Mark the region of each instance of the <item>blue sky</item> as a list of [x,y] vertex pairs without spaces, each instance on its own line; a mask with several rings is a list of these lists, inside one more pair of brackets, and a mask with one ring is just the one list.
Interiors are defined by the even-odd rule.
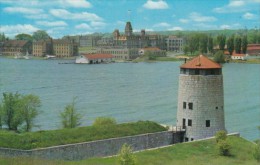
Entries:
[[143,29],[150,31],[181,30],[202,30],[235,29],[251,29],[260,26],[260,0],[0,0],[0,17],[1,23],[0,32],[5,34],[11,38],[20,33],[26,33],[31,34],[37,30],[45,30],[51,36],[55,38],[59,38],[65,35],[69,35],[90,34],[96,32],[113,32],[114,29],[118,29],[122,32],[124,30],[125,22],[131,20],[134,31],[139,31]]

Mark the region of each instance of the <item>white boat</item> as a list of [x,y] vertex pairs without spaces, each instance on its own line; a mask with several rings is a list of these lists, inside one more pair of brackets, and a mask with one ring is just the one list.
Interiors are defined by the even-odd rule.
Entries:
[[56,58],[56,56],[50,55],[46,55],[45,59],[52,59]]

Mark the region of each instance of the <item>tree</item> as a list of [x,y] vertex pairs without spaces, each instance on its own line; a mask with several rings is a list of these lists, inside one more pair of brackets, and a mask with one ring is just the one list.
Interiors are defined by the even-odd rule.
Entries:
[[231,147],[229,143],[225,140],[222,140],[218,142],[219,155],[220,154],[222,156],[229,156],[230,155],[230,151]]
[[199,38],[199,48],[201,53],[207,53],[208,40],[208,36],[204,34],[201,34]]
[[0,35],[0,42],[7,40],[6,39],[5,34],[3,33],[1,34]]
[[38,31],[34,32],[32,36],[33,40],[37,40],[36,41],[40,40],[49,39],[50,37],[47,33],[46,31],[40,30],[36,30]]
[[214,54],[214,61],[218,63],[225,63],[225,57],[223,51],[220,50]]
[[208,50],[211,54],[213,51],[213,39],[210,35],[208,38]]
[[235,52],[239,54],[241,53],[241,37],[240,36],[236,36],[235,39]]
[[96,118],[93,124],[93,126],[102,126],[111,125],[115,125],[116,124],[116,120],[114,118],[106,117],[99,117],[97,118]]
[[222,131],[218,131],[215,136],[216,142],[218,143],[220,141],[226,140],[227,138],[227,132],[223,130]]
[[21,105],[21,113],[25,123],[25,131],[29,132],[32,129],[33,125],[33,121],[35,117],[39,114],[39,110],[37,109],[41,106],[41,102],[38,96],[37,96],[30,94],[31,95],[26,95],[22,98]]
[[80,125],[80,119],[82,118],[81,114],[78,113],[75,107],[75,99],[77,98],[73,98],[73,99],[72,103],[67,105],[62,113],[60,113],[60,115],[62,122],[63,128],[74,128]]
[[130,145],[129,145],[125,143],[121,148],[120,152],[119,153],[119,164],[122,165],[135,165],[136,163],[136,159],[134,155],[133,156],[133,151]]
[[217,144],[217,146],[219,150],[219,154],[222,156],[228,156],[230,155],[230,151],[231,147],[229,143],[227,141],[227,135],[226,131],[218,131],[215,136]]
[[232,55],[232,54],[234,50],[234,36],[232,36],[228,38],[227,43],[227,48],[230,55]]
[[242,53],[245,54],[246,54],[247,50],[248,40],[247,39],[247,35],[244,35],[242,38],[241,45],[242,49]]
[[217,36],[217,40],[219,47],[220,50],[224,50],[225,47],[226,37],[224,34],[219,35]]
[[17,131],[18,130],[18,126],[22,124],[23,123],[23,119],[21,115],[20,107],[21,99],[21,95],[17,93],[16,94],[10,93],[3,93],[2,109],[3,119],[3,123],[7,125],[8,129],[11,130]]
[[23,40],[32,41],[32,36],[31,35],[22,33],[23,34],[19,34],[15,36],[15,39],[18,40]]

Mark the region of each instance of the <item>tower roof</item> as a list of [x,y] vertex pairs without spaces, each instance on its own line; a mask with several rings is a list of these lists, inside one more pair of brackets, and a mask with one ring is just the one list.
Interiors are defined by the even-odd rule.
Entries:
[[196,57],[184,64],[180,66],[180,68],[193,69],[216,69],[221,68],[221,65],[202,55],[200,55]]

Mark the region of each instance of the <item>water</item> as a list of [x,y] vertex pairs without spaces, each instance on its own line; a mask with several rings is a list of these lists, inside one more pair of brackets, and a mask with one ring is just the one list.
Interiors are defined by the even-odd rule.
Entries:
[[[83,114],[82,125],[91,125],[96,117],[105,116],[114,117],[119,123],[143,120],[150,120],[169,125],[175,125],[176,119],[179,66],[181,62],[136,63],[121,63],[93,65],[58,64],[65,61],[53,60],[20,60],[0,58],[0,95],[4,92],[18,92],[22,94],[34,94],[39,96],[42,102],[41,113],[36,119],[36,124],[40,126],[33,130],[56,129],[61,127],[59,115],[66,105],[72,102],[73,97],[77,97],[76,106],[79,112]],[[259,131],[256,129],[260,124],[260,64],[225,64],[223,68],[225,101],[225,113],[226,127],[229,132],[240,132],[242,136],[250,140],[254,140],[260,137]]]

